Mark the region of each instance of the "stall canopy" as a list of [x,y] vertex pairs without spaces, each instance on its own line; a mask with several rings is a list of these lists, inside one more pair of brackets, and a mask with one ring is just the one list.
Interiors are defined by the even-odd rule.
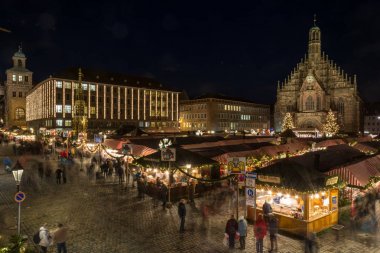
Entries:
[[362,161],[337,168],[332,170],[327,173],[329,175],[337,175],[349,184],[349,185],[359,187],[364,187],[369,181],[371,177],[380,177],[380,154],[366,159]]
[[293,143],[281,145],[266,145],[257,149],[248,150],[244,151],[230,152],[226,153],[213,157],[213,159],[223,164],[227,163],[228,158],[235,157],[252,157],[257,158],[259,159],[265,155],[265,156],[269,156],[271,157],[276,156],[280,153],[284,153],[288,152],[290,153],[294,153],[298,151],[304,150],[309,148],[309,144],[301,142],[295,142],[297,143]]
[[[175,162],[171,162],[173,167],[183,167],[187,165],[187,164],[191,164],[192,167],[198,167],[204,165],[214,165],[218,164],[217,162],[209,158],[205,157],[193,152],[180,148],[176,147],[176,160]],[[161,151],[159,151],[144,157],[142,157],[135,162],[144,166],[161,167],[161,166],[166,167],[168,166],[168,162],[161,162]]]
[[380,151],[380,142],[376,141],[369,141],[365,142],[361,142],[354,145],[352,146],[355,148],[363,152],[367,152],[378,153],[376,152]]
[[257,170],[259,184],[265,184],[277,187],[280,187],[293,190],[300,192],[313,191],[318,191],[326,187],[326,181],[329,177],[311,167],[306,167],[306,168],[292,160],[285,159],[279,162]]
[[315,147],[320,148],[332,146],[337,145],[345,144],[345,142],[341,139],[328,139],[330,140],[326,140],[316,143]]

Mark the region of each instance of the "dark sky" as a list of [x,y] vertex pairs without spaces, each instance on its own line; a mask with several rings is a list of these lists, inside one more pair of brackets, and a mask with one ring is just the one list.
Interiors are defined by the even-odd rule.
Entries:
[[308,29],[313,25],[313,13],[317,14],[317,24],[322,30],[322,49],[350,75],[357,74],[359,89],[365,101],[380,101],[379,85],[380,41],[380,1],[204,1],[145,1],[141,0],[129,1],[93,1],[87,0],[75,1],[27,0],[29,1],[0,0],[0,26],[12,30],[12,34],[0,32],[0,75],[4,80],[4,71],[11,66],[11,57],[17,49],[19,42],[23,42],[23,49],[28,58],[28,68],[34,72],[34,80],[39,81],[50,74],[71,66],[91,67],[129,74],[142,75],[155,78],[168,86],[184,89],[192,96],[208,92],[217,92],[232,96],[242,97],[259,102],[274,103],[277,80],[283,80],[304,55],[307,49]]

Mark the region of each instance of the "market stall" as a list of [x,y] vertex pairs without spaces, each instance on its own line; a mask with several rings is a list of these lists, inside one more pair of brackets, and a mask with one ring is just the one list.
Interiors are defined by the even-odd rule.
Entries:
[[[219,171],[219,165],[214,161],[208,158],[199,155],[193,152],[180,148],[176,148],[176,160],[172,162],[161,161],[161,152],[159,151],[150,155],[140,158],[135,163],[141,166],[142,172],[146,175],[147,187],[147,194],[153,196],[157,196],[157,187],[161,182],[170,188],[170,200],[175,201],[184,198],[192,198],[200,195],[212,187],[212,184],[198,179],[212,180]],[[216,174],[215,170],[218,170]]]
[[[318,232],[332,226],[338,222],[338,176],[331,177],[327,176],[312,168],[306,168],[286,160],[258,170],[258,174],[256,198],[257,214],[262,213],[262,208],[265,202],[270,203],[274,215],[278,217],[280,229],[294,234],[304,236],[308,233],[313,232]],[[252,220],[254,215],[253,208],[248,208],[248,217]]]

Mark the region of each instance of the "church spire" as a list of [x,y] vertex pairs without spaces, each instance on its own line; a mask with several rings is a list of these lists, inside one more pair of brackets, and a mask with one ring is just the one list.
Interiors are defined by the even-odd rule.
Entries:
[[316,16],[314,13],[314,17],[313,22],[314,26],[310,28],[309,33],[308,52],[308,57],[309,61],[316,61],[320,59],[321,55],[321,32],[318,26],[316,26]]

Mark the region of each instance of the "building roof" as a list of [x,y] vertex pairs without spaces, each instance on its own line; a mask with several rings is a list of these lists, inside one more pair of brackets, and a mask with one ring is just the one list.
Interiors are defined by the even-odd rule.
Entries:
[[[325,183],[328,176],[311,167],[305,167],[290,160],[286,159],[266,167],[257,170],[258,176],[259,174],[258,182],[260,185],[260,176],[272,176],[280,178],[280,186],[289,189],[293,189],[300,192],[307,191],[317,191],[325,187]],[[263,183],[273,185],[270,183],[261,182]]]
[[[227,100],[234,101],[249,103],[253,103],[258,105],[259,104],[253,101],[248,99],[242,98],[233,97],[227,96],[223,94],[215,93],[206,93],[194,98],[193,98],[189,101],[193,100],[206,99],[210,99],[210,98]],[[268,106],[269,108],[269,105],[266,105],[264,106]],[[263,105],[265,104],[260,104],[260,105]]]
[[[161,83],[156,80],[150,78],[137,76],[118,73],[108,72],[103,70],[99,70],[87,68],[82,68],[83,77],[82,78],[83,82],[89,82],[109,84],[128,86],[132,87],[141,88],[153,89],[160,90],[168,90],[177,92],[181,91],[172,88],[164,87]],[[71,67],[59,72],[53,74],[52,77],[57,78],[72,80],[78,80],[78,67]]]
[[[217,164],[217,162],[209,158],[205,157],[202,156],[194,152],[188,151],[188,150],[177,147],[176,150],[176,160],[177,161],[173,162],[173,167],[179,166],[177,167],[183,167],[187,165],[187,164],[191,164],[194,167],[202,166],[203,165],[210,165]],[[161,162],[161,151],[157,152],[141,158],[137,160],[137,163],[146,166],[160,166],[166,167],[168,166],[167,162]]]

